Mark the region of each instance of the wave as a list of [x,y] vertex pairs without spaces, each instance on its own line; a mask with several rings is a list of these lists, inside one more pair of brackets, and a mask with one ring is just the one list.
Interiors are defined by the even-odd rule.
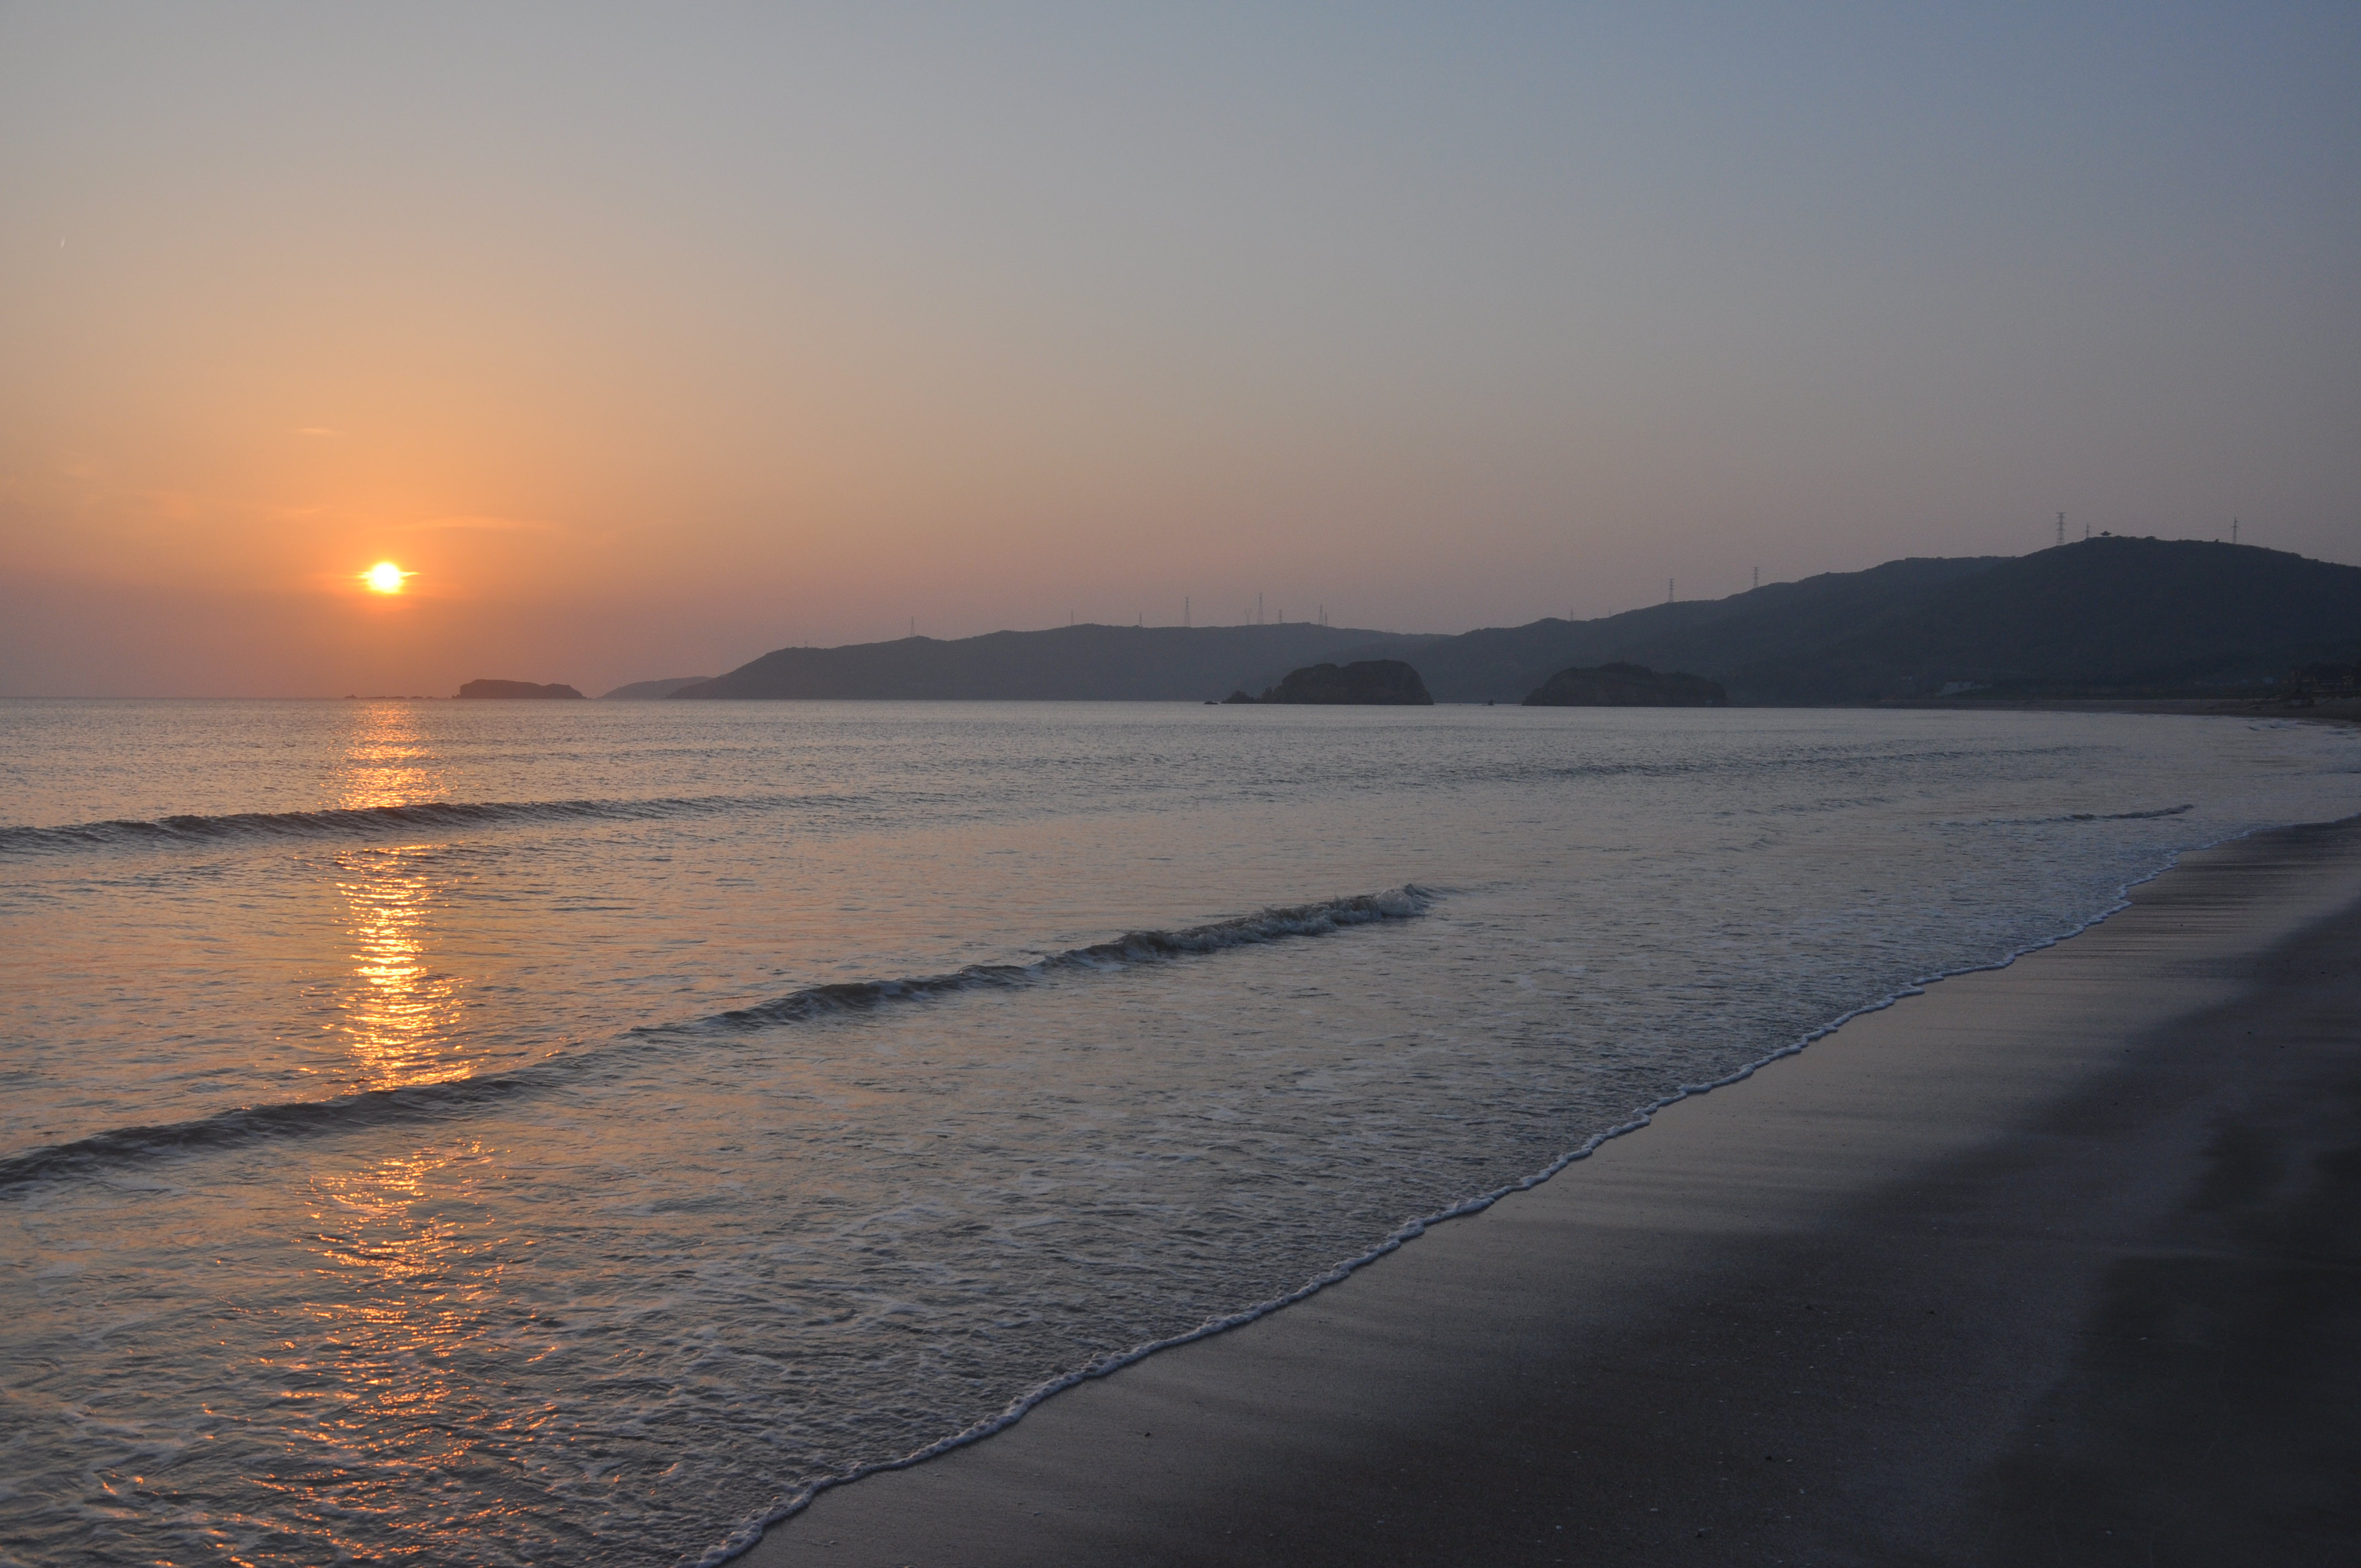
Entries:
[[1182,929],[1135,931],[1108,941],[1059,952],[1023,965],[978,964],[941,975],[877,981],[843,982],[806,988],[763,1003],[717,1014],[691,1024],[653,1025],[632,1032],[643,1036],[676,1034],[696,1029],[758,1028],[872,1008],[889,1002],[931,998],[961,992],[1027,986],[1063,971],[1114,969],[1158,962],[1292,938],[1321,935],[1357,925],[1413,917],[1428,909],[1435,896],[1432,890],[1407,883],[1401,888],[1290,906],[1267,908],[1253,915]]
[[63,1144],[42,1146],[0,1159],[0,1191],[42,1180],[77,1175],[151,1157],[248,1145],[285,1137],[446,1118],[552,1085],[577,1058],[555,1058],[509,1071],[350,1093],[315,1101],[296,1101],[237,1108],[181,1122],[113,1129]]
[[1993,818],[1948,823],[1951,827],[1996,827],[2045,826],[2093,822],[2148,820],[2180,816],[2195,809],[2191,803],[2169,807],[2113,813],[2084,812],[2036,817]]
[[241,1107],[170,1124],[123,1127],[0,1158],[0,1192],[159,1157],[464,1115],[559,1085],[632,1043],[763,1029],[870,1010],[893,1003],[928,1001],[968,992],[1024,987],[1072,972],[1104,972],[1418,916],[1437,896],[1432,890],[1407,883],[1399,889],[1282,907],[1192,927],[1130,932],[1106,942],[1060,951],[1023,965],[972,965],[948,974],[813,986],[689,1022],[635,1027],[607,1046],[496,1072],[311,1100]]
[[816,805],[843,804],[846,797],[707,796],[639,799],[586,799],[511,802],[428,802],[372,807],[271,813],[175,816],[154,819],[120,819],[60,826],[0,828],[0,859],[112,848],[199,845],[249,839],[375,837],[392,833],[575,820],[633,821],[709,815],[795,804]]

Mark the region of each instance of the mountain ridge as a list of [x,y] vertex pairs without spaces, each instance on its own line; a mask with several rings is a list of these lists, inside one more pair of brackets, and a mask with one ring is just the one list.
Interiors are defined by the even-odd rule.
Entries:
[[945,641],[918,637],[830,649],[777,649],[726,674],[680,689],[671,700],[729,697],[1203,701],[1236,689],[1263,690],[1305,664],[1391,659],[1412,664],[1437,702],[1519,702],[1562,669],[1620,663],[1691,672],[1726,686],[1733,704],[1808,706],[1917,699],[1965,688],[2224,686],[2262,682],[2314,659],[2361,655],[2361,570],[2256,546],[2103,535],[2017,557],[1918,557],[1762,587],[1720,599],[1666,602],[1580,622],[1556,619],[1450,635],[1397,633],[1299,623],[1218,628],[1071,627]]

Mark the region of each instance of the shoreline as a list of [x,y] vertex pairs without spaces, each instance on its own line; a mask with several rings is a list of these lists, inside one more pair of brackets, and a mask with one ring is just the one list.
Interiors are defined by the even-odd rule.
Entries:
[[[1551,1179],[1425,1234],[1290,1307],[1066,1388],[994,1436],[826,1490],[736,1561],[763,1568],[796,1563],[1640,1561],[1675,1547],[1699,1561],[2019,1562],[1965,1546],[2023,1510],[1973,1507],[1961,1487],[2005,1471],[2037,1493],[2055,1471],[2004,1442],[2061,1382],[2103,1273],[2210,1165],[2201,1123],[2233,1068],[2202,1018],[2297,993],[2258,981],[2301,930],[2336,918],[2361,936],[2361,821],[2269,832],[2185,856],[2109,918],[2002,968],[1946,979],[1756,1069],[1738,1093],[1693,1094],[1656,1112],[1647,1138],[1614,1137]],[[1872,1398],[1874,1420],[1826,1422],[1825,1368],[1787,1364],[1809,1345],[1871,1381],[1947,1389],[1939,1420]],[[2048,1124],[2111,1077],[2135,1100],[2168,1082],[2202,1086],[2168,1118],[2093,1139]],[[1951,1205],[1983,1191],[1982,1271],[1942,1264],[1902,1194],[1932,1192]],[[2044,1201],[2112,1161],[2125,1168],[2070,1228],[2085,1245],[2059,1245]],[[1982,1327],[1961,1332],[1959,1310],[1902,1303],[1922,1271],[1950,1281],[1943,1300],[1983,1300]],[[1793,1301],[1806,1259],[1820,1258],[1826,1303]],[[2073,1561],[2105,1559],[2112,1536],[2078,1544]]]
[[2347,728],[2361,722],[2361,697],[2333,696],[2298,702],[2287,698],[2243,696],[2206,697],[1978,698],[1965,694],[1949,698],[1929,698],[1868,705],[1878,707],[1918,711],[2109,713],[2116,714],[2218,717],[2283,719]]

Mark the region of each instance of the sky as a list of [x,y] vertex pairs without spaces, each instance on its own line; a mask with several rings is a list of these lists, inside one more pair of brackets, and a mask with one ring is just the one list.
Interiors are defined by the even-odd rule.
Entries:
[[[1440,632],[1615,610],[1916,555],[2021,554],[2082,530],[2243,540],[2344,563],[2361,560],[2361,7],[2312,5],[686,5],[0,4],[0,696],[444,696],[478,675],[609,685],[729,669],[772,648],[1100,621],[1232,623],[1254,614]],[[412,574],[394,596],[368,592],[359,574],[386,559]]]

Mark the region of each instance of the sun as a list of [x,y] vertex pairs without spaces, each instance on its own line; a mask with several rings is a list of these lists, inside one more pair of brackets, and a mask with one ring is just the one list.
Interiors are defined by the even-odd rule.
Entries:
[[413,574],[406,573],[394,563],[387,561],[378,563],[360,576],[370,589],[382,594],[395,594],[401,591],[405,578]]

